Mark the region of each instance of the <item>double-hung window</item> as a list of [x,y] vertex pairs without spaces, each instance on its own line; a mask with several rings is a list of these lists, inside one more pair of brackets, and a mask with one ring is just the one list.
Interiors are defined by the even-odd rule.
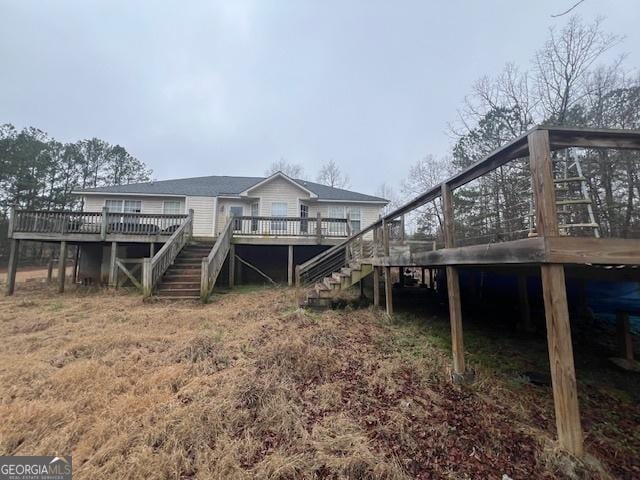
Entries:
[[350,223],[351,229],[351,233],[356,233],[360,232],[361,228],[361,209],[357,207],[349,207],[348,212],[348,219]]
[[346,235],[346,222],[336,220],[339,219],[346,219],[346,210],[344,206],[328,206],[328,216],[331,220],[329,222],[327,234],[333,236],[342,236]]
[[284,233],[286,230],[286,222],[285,218],[287,217],[288,209],[288,204],[285,202],[273,202],[271,206],[271,217],[272,215],[271,228],[272,232],[279,232]]
[[110,212],[118,213],[122,213],[123,211],[123,200],[117,200],[107,199],[105,202],[105,206],[108,210]]
[[170,215],[178,215],[182,214],[182,206],[180,200],[165,200],[163,203],[163,214]]
[[140,213],[141,211],[141,205],[143,203],[139,200],[125,200],[124,203],[124,213]]

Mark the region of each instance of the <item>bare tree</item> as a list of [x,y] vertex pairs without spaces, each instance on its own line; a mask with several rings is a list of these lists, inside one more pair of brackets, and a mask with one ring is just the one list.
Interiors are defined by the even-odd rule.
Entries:
[[400,206],[400,199],[397,194],[395,190],[392,186],[387,183],[383,182],[376,190],[375,195],[381,198],[388,200],[390,202],[383,208],[383,216],[389,213]]
[[317,177],[317,181],[322,184],[337,188],[348,188],[350,184],[349,176],[344,173],[332,158],[330,161],[322,165]]
[[582,100],[587,93],[587,87],[588,71],[599,58],[606,52],[622,41],[623,37],[617,35],[605,33],[602,29],[603,18],[598,18],[591,24],[584,24],[579,16],[573,16],[559,32],[552,26],[549,31],[550,35],[543,48],[538,51],[534,58],[534,65],[536,85],[536,93],[542,107],[544,118],[558,125],[566,125],[568,112],[578,102]]
[[272,163],[269,168],[265,171],[265,175],[269,176],[277,172],[281,172],[290,177],[296,179],[300,179],[304,178],[304,169],[300,164],[296,164],[287,162],[283,157],[279,160]]

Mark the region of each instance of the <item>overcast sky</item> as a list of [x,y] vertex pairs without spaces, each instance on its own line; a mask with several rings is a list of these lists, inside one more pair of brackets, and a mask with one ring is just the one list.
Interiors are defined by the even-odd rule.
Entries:
[[[568,17],[553,19],[549,16],[571,6],[575,0],[391,1],[307,1],[297,0],[225,1],[59,1],[0,0],[0,123],[39,127],[63,142],[96,136],[122,145],[152,168],[156,179],[206,175],[262,175],[269,164],[281,158],[302,164],[312,180],[323,162],[333,157],[351,177],[353,189],[372,194],[382,182],[397,184],[406,174],[410,165],[428,153],[444,155],[452,146],[446,130],[472,83],[481,75],[495,73],[509,60],[527,67],[534,52],[545,40],[549,25],[562,25]],[[640,0],[586,0],[577,10],[586,21],[605,14],[605,29],[627,37],[617,52],[628,52],[627,66],[640,65]]]

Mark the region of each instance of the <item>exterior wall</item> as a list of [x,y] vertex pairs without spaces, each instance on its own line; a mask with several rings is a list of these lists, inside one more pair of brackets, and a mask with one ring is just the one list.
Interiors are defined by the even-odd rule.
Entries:
[[382,210],[382,205],[375,204],[357,203],[324,202],[316,202],[318,203],[311,204],[309,208],[309,218],[316,217],[319,211],[322,217],[329,217],[329,207],[346,207],[344,208],[355,207],[360,208],[361,216],[361,228],[364,228],[378,220],[380,214]]
[[287,214],[288,217],[299,217],[299,200],[309,200],[310,196],[306,191],[296,186],[289,181],[283,178],[278,177],[256,188],[249,191],[250,196],[260,198],[260,206],[259,208],[260,216],[272,216],[272,203],[279,202],[286,202],[288,207]]
[[194,211],[194,216],[193,235],[197,237],[212,237],[218,232],[214,230],[216,211],[216,197],[186,197],[186,205],[187,211],[192,208]]
[[91,212],[96,212],[101,211],[105,204],[106,200],[141,200],[141,213],[156,214],[163,214],[163,204],[164,200],[181,201],[182,213],[186,213],[185,206],[185,201],[184,197],[157,197],[117,195],[83,195],[84,211]]
[[251,203],[255,202],[255,198],[251,201],[244,199],[217,198],[216,217],[216,235],[221,231],[230,215],[230,207],[243,207],[243,215],[250,215],[250,209]]

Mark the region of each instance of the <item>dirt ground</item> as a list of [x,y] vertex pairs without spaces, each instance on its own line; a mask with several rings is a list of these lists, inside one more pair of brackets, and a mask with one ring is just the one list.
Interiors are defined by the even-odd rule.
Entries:
[[[0,297],[0,455],[73,454],[74,478],[292,479],[297,478],[463,479],[599,478],[639,478],[640,414],[637,404],[627,398],[599,394],[584,405],[589,456],[586,465],[567,457],[553,447],[554,423],[550,389],[515,381],[501,366],[517,351],[508,341],[497,352],[470,336],[468,350],[479,349],[481,354],[468,356],[477,374],[474,384],[456,387],[448,380],[447,322],[440,318],[421,319],[401,314],[391,322],[373,308],[312,312],[295,308],[292,290],[281,288],[238,288],[232,293],[217,295],[209,305],[143,303],[138,295],[103,291],[71,291],[59,296],[51,286],[33,283],[21,285],[14,297]],[[604,426],[591,419],[609,412]]]

